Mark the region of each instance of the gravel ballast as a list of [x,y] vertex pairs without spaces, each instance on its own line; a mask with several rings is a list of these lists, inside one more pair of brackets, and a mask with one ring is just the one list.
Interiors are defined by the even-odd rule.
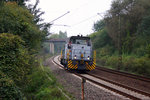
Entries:
[[148,82],[146,82],[136,79],[125,76],[112,73],[101,70],[94,70],[89,73],[96,75],[97,76],[99,76],[103,78],[117,82],[123,84],[134,88],[137,89],[144,91],[148,93],[150,93],[150,83]]
[[[68,72],[63,69],[62,69],[52,62],[52,58],[50,58],[46,60],[45,64],[50,67],[51,70],[57,79],[59,83],[63,86],[65,90],[71,94],[75,99],[80,100],[81,100],[81,78],[73,74]],[[87,81],[85,84],[84,88],[85,90],[85,100],[128,100],[128,98],[126,98],[104,88],[96,85],[92,83]]]

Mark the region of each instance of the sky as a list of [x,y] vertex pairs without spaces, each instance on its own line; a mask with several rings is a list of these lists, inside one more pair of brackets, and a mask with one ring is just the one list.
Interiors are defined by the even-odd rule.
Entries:
[[[95,22],[103,18],[103,17],[106,12],[106,11],[110,9],[112,0],[40,0],[40,2],[38,6],[39,9],[40,7],[42,12],[43,11],[46,13],[41,17],[43,18],[45,22],[50,22],[53,24],[50,29],[50,33],[59,33],[59,31],[65,32],[66,31],[68,36],[72,36],[81,35],[85,36],[90,34],[93,33],[93,26]],[[30,0],[30,2],[29,3],[34,5],[36,0]],[[60,17],[61,15],[62,17],[58,19],[56,18]],[[100,13],[100,15],[96,14],[99,13]],[[62,16],[63,14],[65,16]],[[56,19],[58,20],[55,20]],[[53,21],[54,20],[56,21]]]

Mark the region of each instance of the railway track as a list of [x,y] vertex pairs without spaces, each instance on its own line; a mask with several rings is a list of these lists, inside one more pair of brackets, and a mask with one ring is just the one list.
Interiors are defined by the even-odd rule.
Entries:
[[[85,79],[98,85],[108,89],[123,96],[133,100],[150,100],[150,93],[148,93],[144,91],[139,90],[135,88],[122,84],[115,81],[111,80],[98,76],[94,74],[89,73],[91,72],[85,73],[78,73],[74,71],[69,71],[78,76]],[[58,57],[53,59],[53,60],[56,64],[62,68],[64,67],[59,63],[59,57],[57,56]],[[112,71],[114,70],[108,71],[106,68],[107,72],[115,73],[116,74],[120,72],[115,71],[117,72],[113,71],[115,72]],[[148,80],[143,78],[141,78],[139,79],[142,80]],[[97,70],[102,70],[98,68],[97,68]],[[133,77],[136,78],[136,76]],[[104,68],[103,71],[105,70]],[[121,75],[120,73],[119,75]]]
[[[91,74],[95,76],[95,77],[99,77],[109,80],[113,81],[114,83],[116,82],[122,84],[123,84],[124,88],[125,87],[131,88],[132,91],[132,88],[134,88],[133,90],[139,91],[141,93],[147,96],[150,96],[150,78],[145,77],[137,75],[131,74],[124,72],[122,72],[114,70],[101,67],[97,67],[95,71],[88,74]],[[99,74],[100,73],[102,74]]]
[[[95,77],[102,80],[110,83],[114,85],[113,87],[116,87],[114,88],[110,87],[106,85],[106,87],[105,84],[102,84],[102,86],[103,86],[112,90],[113,91],[125,96],[131,99],[136,100],[142,100],[142,97],[143,99],[144,100],[150,100],[149,96],[150,98],[150,93],[148,93],[144,91],[131,87],[127,85],[122,84],[115,81],[104,78],[93,74],[88,73],[88,75]],[[111,84],[110,86],[112,86]],[[144,97],[142,96],[146,96]],[[121,89],[118,89],[119,88]]]
[[150,78],[137,75],[128,73],[127,72],[123,72],[115,70],[102,67],[98,66],[97,65],[96,70],[100,70],[111,73],[124,76],[129,77],[134,79],[143,81],[148,82],[150,83]]

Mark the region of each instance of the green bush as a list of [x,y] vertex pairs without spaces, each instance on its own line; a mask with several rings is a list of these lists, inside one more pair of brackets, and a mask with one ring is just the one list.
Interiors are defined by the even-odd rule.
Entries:
[[39,92],[36,96],[35,99],[37,100],[41,100],[42,97],[42,100],[49,100],[47,98],[51,99],[52,100],[64,100],[65,99],[60,91],[61,90],[59,90],[56,88],[45,88]]
[[105,56],[101,57],[97,57],[96,62],[97,65],[100,65],[105,66],[106,62],[106,59],[110,57],[108,56]]
[[133,53],[138,56],[140,56],[140,57],[145,55],[146,54],[146,50],[145,46],[141,45],[143,46],[137,47],[139,48],[134,48],[132,52]]
[[123,70],[128,71],[132,73],[141,74],[139,75],[149,76],[150,74],[150,59],[146,57],[138,57],[140,58],[133,56],[124,56],[122,62],[122,64]]
[[9,99],[14,100],[24,100],[25,98],[23,96],[22,92],[20,90],[15,84],[12,79],[8,78],[5,74],[0,71],[0,99],[5,100],[11,100]]
[[13,79],[16,84],[18,84],[23,85],[25,76],[27,75],[30,70],[29,65],[29,57],[30,57],[27,51],[24,47],[23,44],[24,46],[24,40],[23,42],[19,36],[6,33],[2,33],[4,34],[0,34],[0,60],[1,58],[0,65],[0,71],[1,71],[9,77]]
[[146,48],[146,53],[148,57],[149,59],[150,57],[150,44],[148,44]]
[[[125,71],[132,73],[141,75],[146,76],[148,76],[149,78],[150,74],[150,58],[146,57],[139,57],[139,58],[134,55],[123,55],[122,58],[122,60],[120,64],[121,64],[120,70]],[[110,68],[117,69],[118,67],[119,61],[119,57],[117,56],[103,56],[105,57],[100,57],[99,59],[97,58],[98,65],[102,65],[108,67],[112,67]]]
[[107,57],[106,64],[107,66],[111,66],[113,68],[117,69],[118,64],[119,60],[118,56],[112,56],[108,58]]
[[27,98],[32,98],[34,100],[50,100],[48,99],[53,100],[65,100],[65,98],[62,94],[60,90],[58,90],[57,85],[58,85],[55,78],[54,77],[49,70],[51,69],[37,67],[35,69],[34,67],[33,73],[30,75],[28,77],[29,82],[28,83],[26,86],[25,91]]
[[99,53],[100,56],[104,56],[108,55],[108,49],[106,48],[101,48],[100,52]]
[[92,40],[93,44],[93,48],[95,49],[105,47],[107,45],[112,45],[112,40],[109,36],[105,28],[101,30],[99,30],[99,31],[92,34],[90,36]]
[[16,2],[6,2],[8,3],[4,3],[4,7],[0,6],[0,33],[10,33],[15,35],[19,35],[24,42],[25,40],[25,46],[31,49],[39,49],[41,46],[41,42],[44,38],[45,37],[45,33],[42,33],[42,32],[39,28],[35,23],[34,21],[34,17],[29,11],[29,10],[24,7],[20,7]]
[[136,73],[141,75],[148,76],[150,75],[150,59],[146,57],[142,57],[140,58],[136,58],[133,62],[131,66],[133,68],[131,70]]
[[47,81],[47,77],[45,76],[45,72],[44,72],[37,67],[36,69],[35,67],[31,75],[28,76],[28,80],[29,80],[28,84],[26,86],[26,92],[29,93],[34,93],[38,91],[41,87],[44,83],[45,85],[44,81],[45,82],[46,79]]
[[135,57],[126,55],[123,55],[122,58],[122,68],[121,69],[126,71],[130,71],[131,73],[131,67],[134,61]]

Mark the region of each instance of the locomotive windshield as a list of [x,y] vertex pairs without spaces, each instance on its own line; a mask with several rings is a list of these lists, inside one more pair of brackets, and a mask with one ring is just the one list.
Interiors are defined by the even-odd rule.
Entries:
[[71,37],[70,40],[71,43],[74,44],[89,45],[88,46],[92,45],[91,44],[90,39],[89,37]]

